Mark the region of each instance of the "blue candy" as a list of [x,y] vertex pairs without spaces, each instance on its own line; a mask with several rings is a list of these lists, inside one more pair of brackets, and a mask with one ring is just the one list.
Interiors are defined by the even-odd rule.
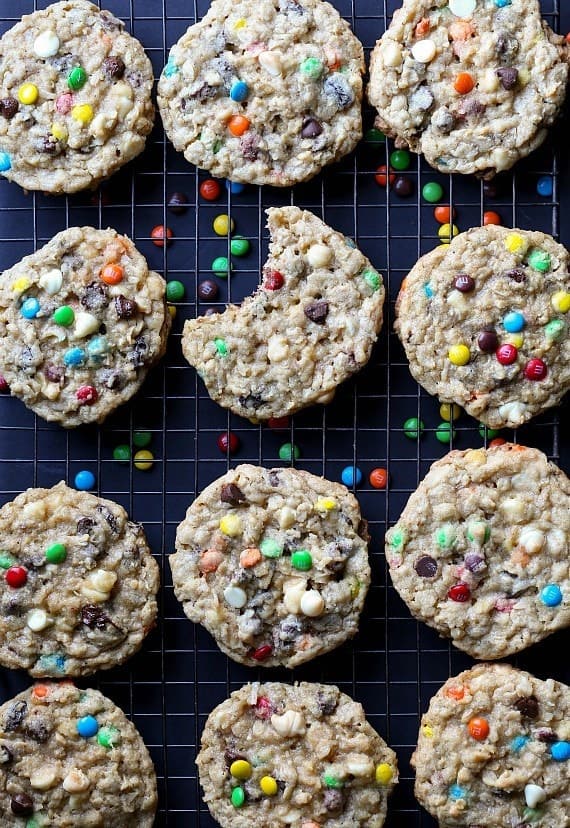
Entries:
[[467,799],[467,791],[458,784],[455,784],[450,787],[448,792],[449,798],[455,801],[462,799]]
[[432,298],[434,294],[433,290],[430,285],[429,283],[425,283],[423,288],[425,294],[427,298]]
[[245,101],[249,93],[249,89],[247,84],[243,81],[236,81],[232,86],[230,90],[230,97],[233,101],[237,102],[241,102]]
[[342,482],[345,486],[349,487],[360,484],[362,480],[362,471],[358,467],[350,466],[346,466],[341,473],[341,478]]
[[0,152],[0,172],[8,172],[11,168],[11,159],[9,154],[5,152]]
[[495,5],[499,8],[503,8],[512,4],[512,0],[495,0]]
[[551,176],[543,176],[538,179],[537,186],[537,191],[540,196],[547,197],[551,197],[553,194],[553,180]]
[[540,596],[541,601],[548,607],[557,607],[562,601],[562,592],[560,588],[557,584],[549,584],[542,589]]
[[99,729],[97,721],[94,716],[88,715],[77,720],[76,727],[78,734],[84,738],[89,738],[95,736]]
[[85,360],[85,353],[82,348],[77,347],[73,347],[65,352],[63,359],[64,363],[68,366],[77,366],[82,364]]
[[31,319],[35,318],[38,314],[40,310],[40,303],[35,297],[31,297],[24,300],[21,306],[20,311],[23,317],[27,319]]
[[103,336],[97,336],[92,338],[87,345],[87,349],[90,357],[96,358],[103,355],[109,351],[109,344],[107,338]]
[[504,316],[503,321],[503,325],[506,331],[513,333],[519,332],[525,327],[525,317],[519,312],[515,311],[511,311]]
[[41,656],[37,665],[41,671],[41,674],[47,676],[64,675],[66,670],[66,657],[61,654],[54,653]]
[[529,741],[530,737],[522,735],[518,735],[512,740],[510,744],[511,751],[515,753],[519,753],[525,746]]
[[93,489],[95,486],[96,480],[94,475],[91,471],[87,470],[82,470],[76,474],[74,482],[77,489],[81,491],[87,491]]
[[551,745],[551,752],[552,758],[556,761],[566,761],[570,760],[570,742],[566,741],[560,741]]
[[169,59],[167,63],[164,68],[163,73],[167,77],[171,77],[176,74],[180,71],[178,66],[173,62]]
[[245,185],[239,182],[233,182],[226,179],[226,188],[234,195],[238,195],[242,193],[245,189]]

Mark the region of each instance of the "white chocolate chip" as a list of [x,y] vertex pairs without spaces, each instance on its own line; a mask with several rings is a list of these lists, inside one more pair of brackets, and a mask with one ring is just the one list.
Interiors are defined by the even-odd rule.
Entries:
[[306,255],[309,265],[314,268],[323,268],[328,266],[332,259],[332,252],[330,248],[323,244],[314,244],[309,249]]
[[30,783],[31,787],[37,790],[47,790],[53,786],[58,777],[58,768],[54,765],[48,764],[32,772],[30,776]]
[[469,303],[464,294],[457,290],[453,288],[449,293],[447,297],[447,301],[455,310],[460,311],[465,311],[469,307]]
[[521,425],[524,421],[524,417],[527,407],[525,404],[518,402],[510,402],[499,406],[499,414],[501,418],[506,421],[505,426],[516,426]]
[[196,78],[196,68],[194,62],[189,59],[184,61],[181,67],[181,71],[185,79],[191,82]]
[[290,506],[285,506],[281,508],[279,515],[279,525],[280,529],[285,530],[293,526],[296,520],[296,513]]
[[262,51],[258,56],[258,61],[261,67],[271,75],[276,77],[282,74],[282,67],[280,54],[274,51]]
[[545,541],[545,537],[542,531],[530,527],[526,527],[521,532],[519,538],[519,545],[529,554],[536,554],[543,548]]
[[435,58],[437,49],[433,40],[429,39],[424,39],[415,43],[411,50],[414,60],[421,63],[430,63]]
[[324,609],[325,603],[320,593],[316,590],[309,590],[301,596],[300,605],[301,612],[308,617],[317,617],[321,615]]
[[90,587],[88,583],[84,583],[81,587],[81,593],[89,602],[94,603],[102,603],[106,602],[109,598],[109,593],[96,590]]
[[546,791],[540,786],[531,783],[526,785],[524,790],[525,800],[528,807],[533,809],[540,803],[546,799]]
[[44,383],[41,388],[42,394],[47,398],[51,400],[55,400],[60,396],[61,392],[61,386],[57,383]]
[[389,67],[397,67],[401,65],[402,61],[402,50],[401,45],[388,39],[382,46],[381,51],[381,55],[384,66]]
[[80,769],[74,768],[66,775],[63,781],[62,786],[67,792],[72,794],[85,792],[90,786],[89,778]]
[[48,627],[53,623],[45,611],[41,609],[34,609],[29,612],[26,621],[27,626],[34,632],[40,632]]
[[48,295],[55,295],[61,289],[63,281],[63,275],[61,270],[55,268],[48,271],[41,276],[39,280],[39,285],[45,290]]
[[468,527],[468,531],[470,536],[474,543],[480,545],[484,544],[487,533],[487,526],[485,522],[481,520],[476,520],[469,523]]
[[42,501],[34,501],[25,504],[22,510],[22,517],[25,522],[29,521],[36,522],[44,520],[46,516],[46,504]]
[[60,41],[56,33],[52,30],[45,30],[36,37],[33,46],[33,50],[37,57],[42,58],[52,57],[57,54],[60,46]]
[[506,498],[500,503],[500,507],[509,522],[514,523],[522,522],[526,516],[526,508],[524,502],[516,498]]
[[243,607],[247,601],[247,595],[245,591],[239,587],[235,586],[227,586],[223,593],[225,601],[231,606],[238,609]]
[[116,572],[99,569],[90,574],[87,580],[90,585],[96,590],[103,592],[110,593],[114,586],[117,580],[117,576]]
[[75,317],[74,336],[76,338],[84,338],[98,331],[101,323],[93,314],[81,311],[76,313]]
[[477,5],[477,0],[449,0],[449,10],[456,16],[464,19],[472,17]]
[[118,121],[118,113],[114,108],[100,113],[94,117],[89,126],[90,133],[97,138],[105,138],[115,127]]
[[371,759],[363,754],[349,754],[344,763],[347,773],[357,777],[367,777],[372,775],[374,771],[374,765]]
[[305,722],[302,714],[297,711],[287,710],[283,715],[272,714],[271,719],[271,723],[276,732],[283,736],[302,735],[306,732]]
[[495,91],[499,88],[500,80],[494,69],[489,68],[483,72],[478,82],[478,87],[480,91],[490,93]]
[[123,118],[129,113],[133,106],[133,98],[134,94],[132,88],[127,84],[123,82],[118,82],[112,87],[111,98],[112,108],[116,109],[119,118]]
[[295,614],[299,614],[301,607],[301,598],[305,593],[307,584],[305,580],[294,578],[285,581],[283,585],[283,603],[288,613]]
[[267,349],[267,356],[270,362],[277,363],[275,362],[280,362],[286,359],[289,353],[289,348],[287,340],[284,336],[276,335],[269,338]]

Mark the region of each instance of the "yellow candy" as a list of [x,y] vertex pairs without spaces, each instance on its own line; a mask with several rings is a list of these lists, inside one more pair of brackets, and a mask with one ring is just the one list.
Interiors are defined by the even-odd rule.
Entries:
[[33,104],[37,101],[39,94],[38,88],[34,84],[30,83],[25,83],[20,87],[18,91],[18,95],[19,101],[23,104],[29,105]]
[[433,728],[429,725],[424,725],[422,728],[422,734],[428,738],[433,738],[434,734],[434,732]]
[[240,518],[234,514],[228,514],[221,519],[219,525],[220,531],[224,534],[230,537],[237,537],[241,532],[242,527]]
[[460,366],[464,366],[470,361],[470,352],[468,347],[463,344],[458,344],[450,347],[448,354],[448,358],[453,365]]
[[466,452],[465,456],[465,460],[472,463],[476,465],[482,465],[486,463],[486,454],[484,450],[480,449],[474,449]]
[[512,253],[517,253],[524,254],[528,248],[528,243],[524,237],[517,233],[511,233],[507,235],[504,243],[507,250]]
[[242,18],[241,18],[236,21],[234,25],[234,29],[237,30],[245,28],[247,24],[246,20]]
[[558,291],[553,294],[551,301],[553,308],[557,311],[563,313],[567,313],[570,309],[570,293],[563,291]]
[[517,348],[521,348],[524,342],[524,338],[522,334],[518,333],[514,333],[509,335],[510,336],[505,337],[504,342],[508,344],[511,344]]
[[153,464],[154,458],[153,454],[147,450],[141,450],[136,452],[134,456],[134,464],[136,468],[143,471],[151,469]]
[[455,404],[451,405],[447,403],[443,403],[440,407],[439,412],[442,419],[448,423],[451,419],[451,413],[453,409],[453,419],[456,420],[461,416],[462,410],[459,405]]
[[88,124],[92,120],[94,115],[92,107],[88,104],[80,104],[72,107],[71,113],[72,117],[77,121],[83,124]]
[[445,223],[440,226],[438,233],[439,238],[445,242],[449,243],[450,239],[458,235],[459,233],[459,228],[454,224]]
[[168,311],[171,318],[174,319],[176,316],[177,312],[177,308],[173,305],[168,305]]
[[322,512],[327,512],[336,509],[338,505],[336,501],[332,498],[323,497],[319,497],[315,503],[315,510]]
[[273,796],[277,793],[278,789],[278,785],[276,781],[273,777],[269,776],[263,776],[260,781],[260,788],[265,795],[269,796]]
[[27,277],[21,277],[16,280],[12,286],[12,290],[15,292],[21,293],[29,288],[31,283]]
[[382,763],[377,766],[375,774],[376,780],[379,784],[387,785],[392,779],[394,774],[391,766],[386,763]]
[[227,214],[220,214],[214,219],[213,224],[213,229],[216,234],[220,236],[227,236],[229,231],[233,232],[235,228],[234,220],[230,218]]
[[350,588],[351,599],[355,599],[359,595],[361,587],[361,583],[358,579],[354,579],[351,583]]
[[250,763],[245,760],[236,760],[231,764],[230,768],[230,772],[233,777],[242,780],[246,780],[250,778],[252,774],[252,767]]
[[68,136],[68,132],[65,126],[57,123],[54,123],[51,128],[51,133],[54,138],[59,141],[63,142],[67,140]]

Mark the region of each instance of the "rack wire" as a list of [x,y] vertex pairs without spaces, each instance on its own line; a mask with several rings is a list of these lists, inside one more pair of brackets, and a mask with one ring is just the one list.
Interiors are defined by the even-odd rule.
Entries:
[[[24,192],[0,180],[0,269],[8,267],[66,227],[81,224],[112,227],[131,236],[154,269],[185,284],[186,298],[179,304],[166,360],[154,370],[138,397],[100,426],[68,432],[42,421],[9,396],[0,397],[0,499],[4,503],[29,486],[51,486],[62,478],[72,485],[76,471],[87,467],[96,473],[98,492],[123,504],[134,520],[142,520],[162,571],[159,624],[138,655],[123,667],[95,676],[92,682],[124,709],[142,733],[158,771],[160,803],[156,826],[215,826],[202,803],[194,760],[206,715],[234,689],[249,680],[277,679],[331,681],[363,703],[370,722],[398,752],[402,780],[391,801],[388,828],[415,828],[435,825],[413,799],[413,778],[409,765],[421,714],[439,685],[472,662],[426,627],[414,621],[390,584],[381,548],[385,529],[396,521],[406,501],[431,464],[448,449],[435,439],[439,404],[423,392],[411,378],[400,344],[392,331],[393,306],[401,279],[420,256],[439,242],[432,207],[420,197],[425,182],[440,181],[461,229],[480,224],[484,210],[496,210],[506,225],[540,229],[567,240],[570,225],[559,227],[567,174],[560,170],[556,141],[564,130],[560,124],[544,148],[502,178],[498,198],[487,199],[480,181],[439,175],[416,157],[405,175],[414,183],[414,196],[403,199],[375,184],[374,169],[389,162],[390,144],[362,143],[355,154],[306,184],[287,191],[250,187],[238,196],[225,189],[218,203],[207,203],[198,194],[204,178],[170,147],[157,123],[144,154],[93,194],[56,198]],[[373,581],[358,638],[336,651],[296,670],[250,670],[226,659],[203,629],[188,622],[174,597],[167,557],[174,547],[175,529],[193,498],[212,480],[241,461],[280,466],[278,447],[289,440],[302,450],[296,466],[338,480],[345,465],[360,467],[364,481],[355,490],[370,526]],[[235,220],[237,232],[253,241],[250,256],[233,260],[235,270],[227,282],[218,279],[221,304],[240,300],[256,287],[268,244],[264,209],[288,203],[306,207],[352,238],[384,274],[389,294],[380,342],[367,369],[342,387],[330,406],[297,414],[283,433],[250,424],[217,407],[181,355],[180,336],[184,319],[205,311],[196,286],[210,276],[212,258],[230,254],[229,242],[212,233],[212,218],[225,211]],[[207,10],[207,0],[108,0],[104,4],[144,43],[158,77],[173,42]],[[332,0],[369,52],[399,4],[396,0]],[[569,442],[560,425],[567,417],[567,406],[503,436],[540,448],[568,471]],[[560,634],[522,654],[515,662],[542,676],[570,682],[570,667],[559,659]],[[135,430],[150,430],[155,461],[150,473],[116,464],[111,453],[117,444],[129,443]],[[469,417],[455,421],[451,448],[477,446],[490,439]],[[48,5],[42,0],[1,0],[0,33],[25,14]],[[570,29],[570,9],[561,11],[558,0],[543,0],[543,14],[556,31]],[[0,697],[2,702],[29,683],[26,677],[0,669]],[[234,456],[222,455],[215,444],[218,434],[231,429],[242,445]],[[151,243],[150,230],[159,223],[173,229],[174,243],[160,250]],[[171,215],[166,204],[172,191],[186,192],[191,205],[185,215]],[[414,415],[426,423],[423,438],[412,442],[403,434],[403,422]],[[373,490],[367,476],[376,466],[389,470],[388,490]],[[537,177],[552,177],[553,197],[537,196]],[[372,127],[373,115],[366,109],[366,128]]]

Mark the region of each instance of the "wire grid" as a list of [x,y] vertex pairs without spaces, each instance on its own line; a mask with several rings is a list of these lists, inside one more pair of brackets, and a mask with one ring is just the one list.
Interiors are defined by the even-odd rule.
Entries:
[[[562,189],[557,150],[552,142],[503,178],[498,198],[487,198],[476,180],[442,176],[415,157],[406,175],[415,183],[415,196],[403,199],[375,184],[373,171],[389,161],[392,145],[362,143],[355,154],[307,184],[291,189],[248,188],[238,196],[226,190],[215,205],[199,198],[198,185],[205,178],[171,149],[158,124],[143,155],[94,193],[58,198],[24,193],[14,185],[0,181],[0,268],[5,268],[42,245],[58,231],[72,225],[111,226],[133,238],[153,268],[186,284],[186,297],[179,305],[165,363],[153,371],[139,396],[100,426],[69,432],[38,419],[13,398],[0,397],[0,497],[4,503],[30,485],[49,486],[64,478],[71,486],[78,470],[89,467],[97,476],[97,492],[123,504],[134,520],[141,520],[162,568],[159,623],[139,654],[124,667],[100,674],[91,680],[131,716],[148,745],[157,770],[160,801],[156,826],[215,826],[202,802],[193,759],[205,718],[215,705],[246,681],[270,679],[332,681],[364,704],[370,722],[398,752],[402,778],[390,804],[389,828],[435,825],[415,802],[409,759],[415,744],[420,715],[443,680],[473,663],[426,627],[414,621],[390,584],[381,548],[385,529],[396,521],[408,497],[432,463],[448,449],[435,439],[439,403],[425,394],[411,378],[401,346],[391,330],[395,297],[401,280],[418,258],[439,242],[432,207],[419,196],[426,181],[440,181],[461,229],[480,224],[484,210],[499,211],[504,224],[544,230],[559,237]],[[361,469],[364,481],[355,489],[370,525],[373,583],[357,640],[295,671],[247,669],[226,659],[203,628],[190,624],[173,596],[167,556],[173,549],[175,530],[191,501],[207,484],[239,461],[281,466],[278,451],[283,442],[292,442],[302,450],[296,466],[337,480],[346,465]],[[250,424],[216,407],[180,352],[182,321],[206,310],[197,293],[197,283],[210,276],[212,258],[230,254],[229,241],[212,233],[212,218],[225,211],[235,220],[237,232],[252,240],[252,252],[245,259],[233,259],[234,271],[227,283],[219,279],[220,305],[241,299],[256,287],[268,244],[264,209],[288,203],[306,207],[354,239],[385,276],[390,299],[380,342],[368,367],[340,389],[331,405],[299,413],[282,433]],[[171,44],[208,9],[204,0],[109,0],[104,5],[122,19],[144,45],[159,76]],[[369,51],[399,4],[396,0],[333,0]],[[540,448],[568,470],[568,440],[558,426],[567,416],[567,407],[538,418],[518,432],[519,441]],[[514,660],[542,677],[570,681],[570,668],[559,657],[561,633]],[[153,470],[144,473],[111,459],[114,446],[129,442],[137,428],[152,432]],[[479,446],[490,438],[465,416],[453,423],[452,447]],[[0,31],[8,29],[22,15],[48,4],[29,0],[0,1]],[[570,10],[560,11],[558,0],[543,0],[543,14],[556,31],[570,28]],[[29,683],[27,677],[0,669],[0,691],[2,702]],[[235,456],[222,456],[215,443],[219,434],[230,429],[242,443]],[[160,250],[151,243],[150,231],[156,223],[171,226],[174,243]],[[191,204],[185,215],[171,215],[165,206],[172,191],[185,191]],[[403,434],[403,422],[412,415],[422,419],[427,427],[421,440],[410,441]],[[388,491],[373,490],[367,478],[374,467],[389,469]],[[552,198],[538,197],[535,187],[539,176],[551,176],[554,187]],[[367,109],[365,124],[370,128],[374,117]],[[512,431],[501,435],[516,440]]]

